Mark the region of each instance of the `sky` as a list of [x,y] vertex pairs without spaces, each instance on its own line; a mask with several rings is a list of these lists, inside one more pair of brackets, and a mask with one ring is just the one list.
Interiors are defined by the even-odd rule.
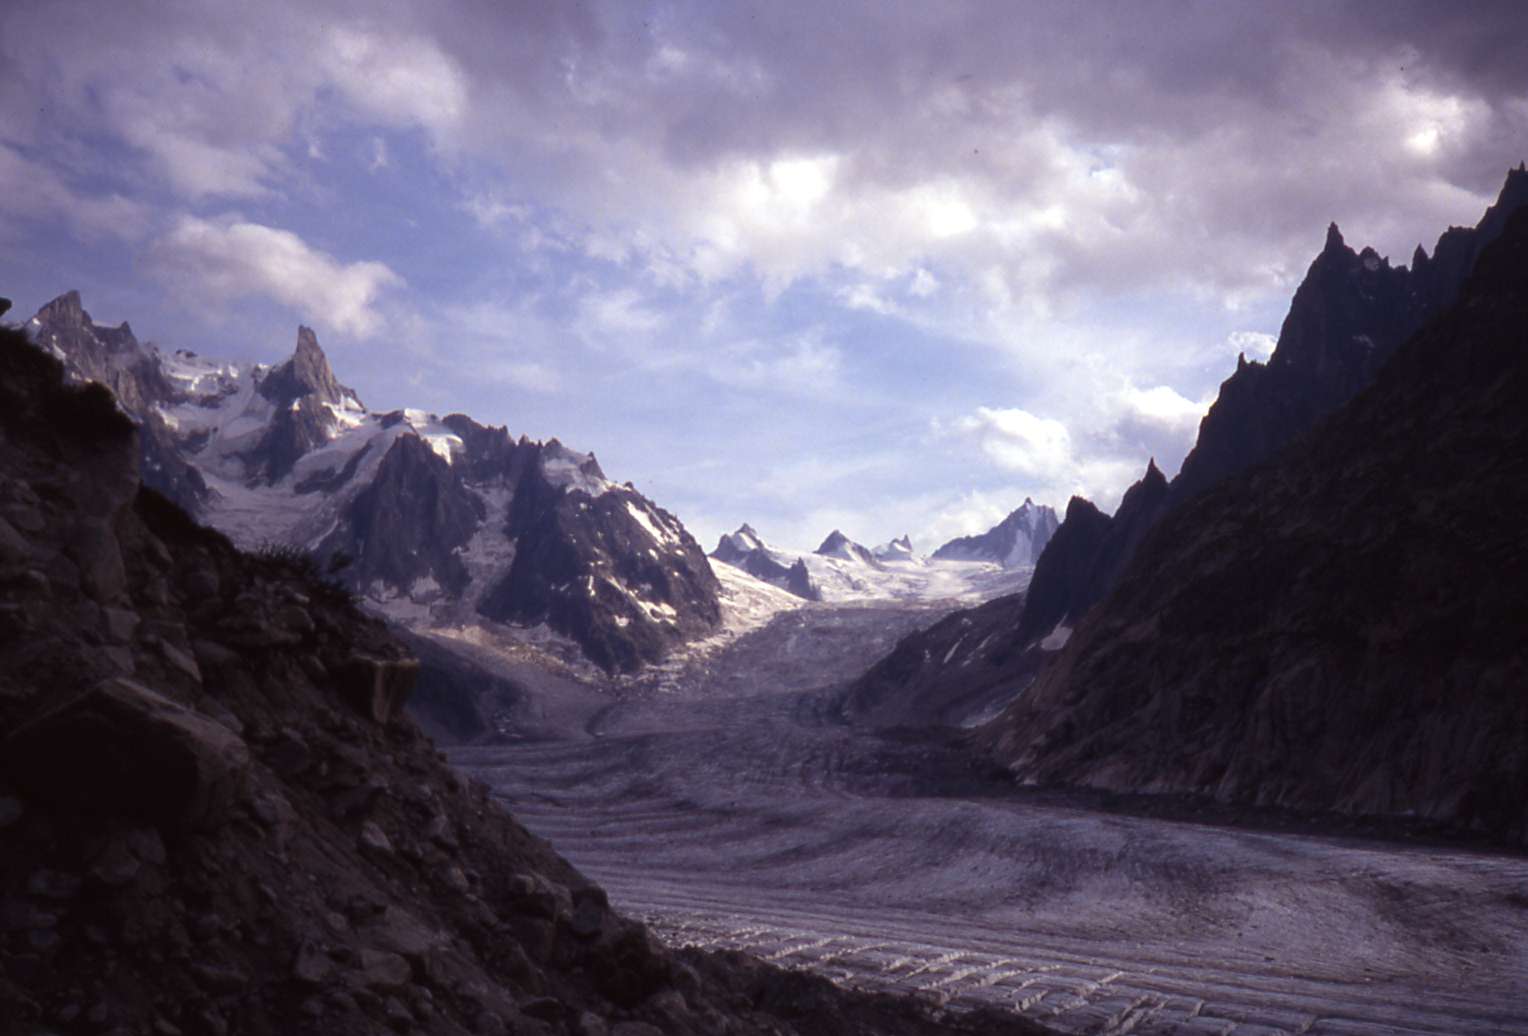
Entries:
[[834,527],[869,545],[909,532],[920,550],[989,527],[1027,497],[1060,508],[1077,492],[1110,509],[1151,458],[1173,475],[1238,353],[1264,358],[1329,222],[1401,265],[1450,224],[1474,225],[1528,145],[1528,7],[1517,3],[1368,3],[680,2],[96,2],[9,0],[0,7],[0,288],[22,317],[72,287],[98,323],[130,321],[139,339],[241,361],[280,362],[294,349],[298,323],[313,326],[337,373],[375,411],[415,405],[595,452],[605,470],[678,515],[705,546],[746,520],[770,542],[811,549]]

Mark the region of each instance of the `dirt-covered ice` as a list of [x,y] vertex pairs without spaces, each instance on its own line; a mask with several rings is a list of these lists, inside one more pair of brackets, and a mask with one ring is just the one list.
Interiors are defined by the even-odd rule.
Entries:
[[932,614],[909,607],[869,606],[785,609],[653,682],[607,687],[567,713],[561,736],[512,746],[458,750],[454,761],[490,782],[515,813],[670,941],[750,950],[780,963],[814,968],[847,983],[1007,1005],[1070,1032],[1137,1033],[1528,1034],[1528,860],[1517,856],[1243,830],[1118,815],[998,794],[989,775],[972,765],[954,737],[854,730],[836,721],[825,686],[854,674]]

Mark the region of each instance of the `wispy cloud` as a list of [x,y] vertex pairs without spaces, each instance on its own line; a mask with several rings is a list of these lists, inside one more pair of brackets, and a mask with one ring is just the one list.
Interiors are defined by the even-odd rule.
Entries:
[[40,223],[46,221],[56,221],[68,226],[73,234],[85,242],[106,239],[136,240],[148,233],[152,220],[152,209],[116,192],[93,191],[72,186],[59,174],[47,166],[30,160],[13,148],[0,143],[0,215],[7,221]]
[[383,293],[403,285],[403,279],[385,264],[377,261],[343,262],[310,246],[292,232],[230,217],[215,222],[185,215],[152,247],[153,262],[159,274],[172,288],[205,305],[260,294],[290,307],[311,321],[360,337],[371,337],[382,326],[377,304]]

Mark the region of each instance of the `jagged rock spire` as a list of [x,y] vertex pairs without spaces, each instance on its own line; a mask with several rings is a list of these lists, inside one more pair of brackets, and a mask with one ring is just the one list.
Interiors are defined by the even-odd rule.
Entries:
[[260,386],[260,393],[284,406],[301,397],[314,396],[323,402],[338,404],[348,395],[354,397],[354,392],[338,382],[312,328],[299,325],[295,352],[289,360],[270,371]]
[[42,322],[59,328],[66,327],[83,327],[90,319],[83,309],[79,290],[72,289],[45,304],[39,311],[36,317]]

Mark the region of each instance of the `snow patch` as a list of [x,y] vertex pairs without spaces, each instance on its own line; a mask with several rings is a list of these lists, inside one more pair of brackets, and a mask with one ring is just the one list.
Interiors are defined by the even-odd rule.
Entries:
[[627,512],[657,543],[673,546],[678,544],[677,538],[671,531],[664,527],[660,527],[655,520],[655,516],[649,515],[644,508],[640,508],[633,500],[629,499],[624,501]]

